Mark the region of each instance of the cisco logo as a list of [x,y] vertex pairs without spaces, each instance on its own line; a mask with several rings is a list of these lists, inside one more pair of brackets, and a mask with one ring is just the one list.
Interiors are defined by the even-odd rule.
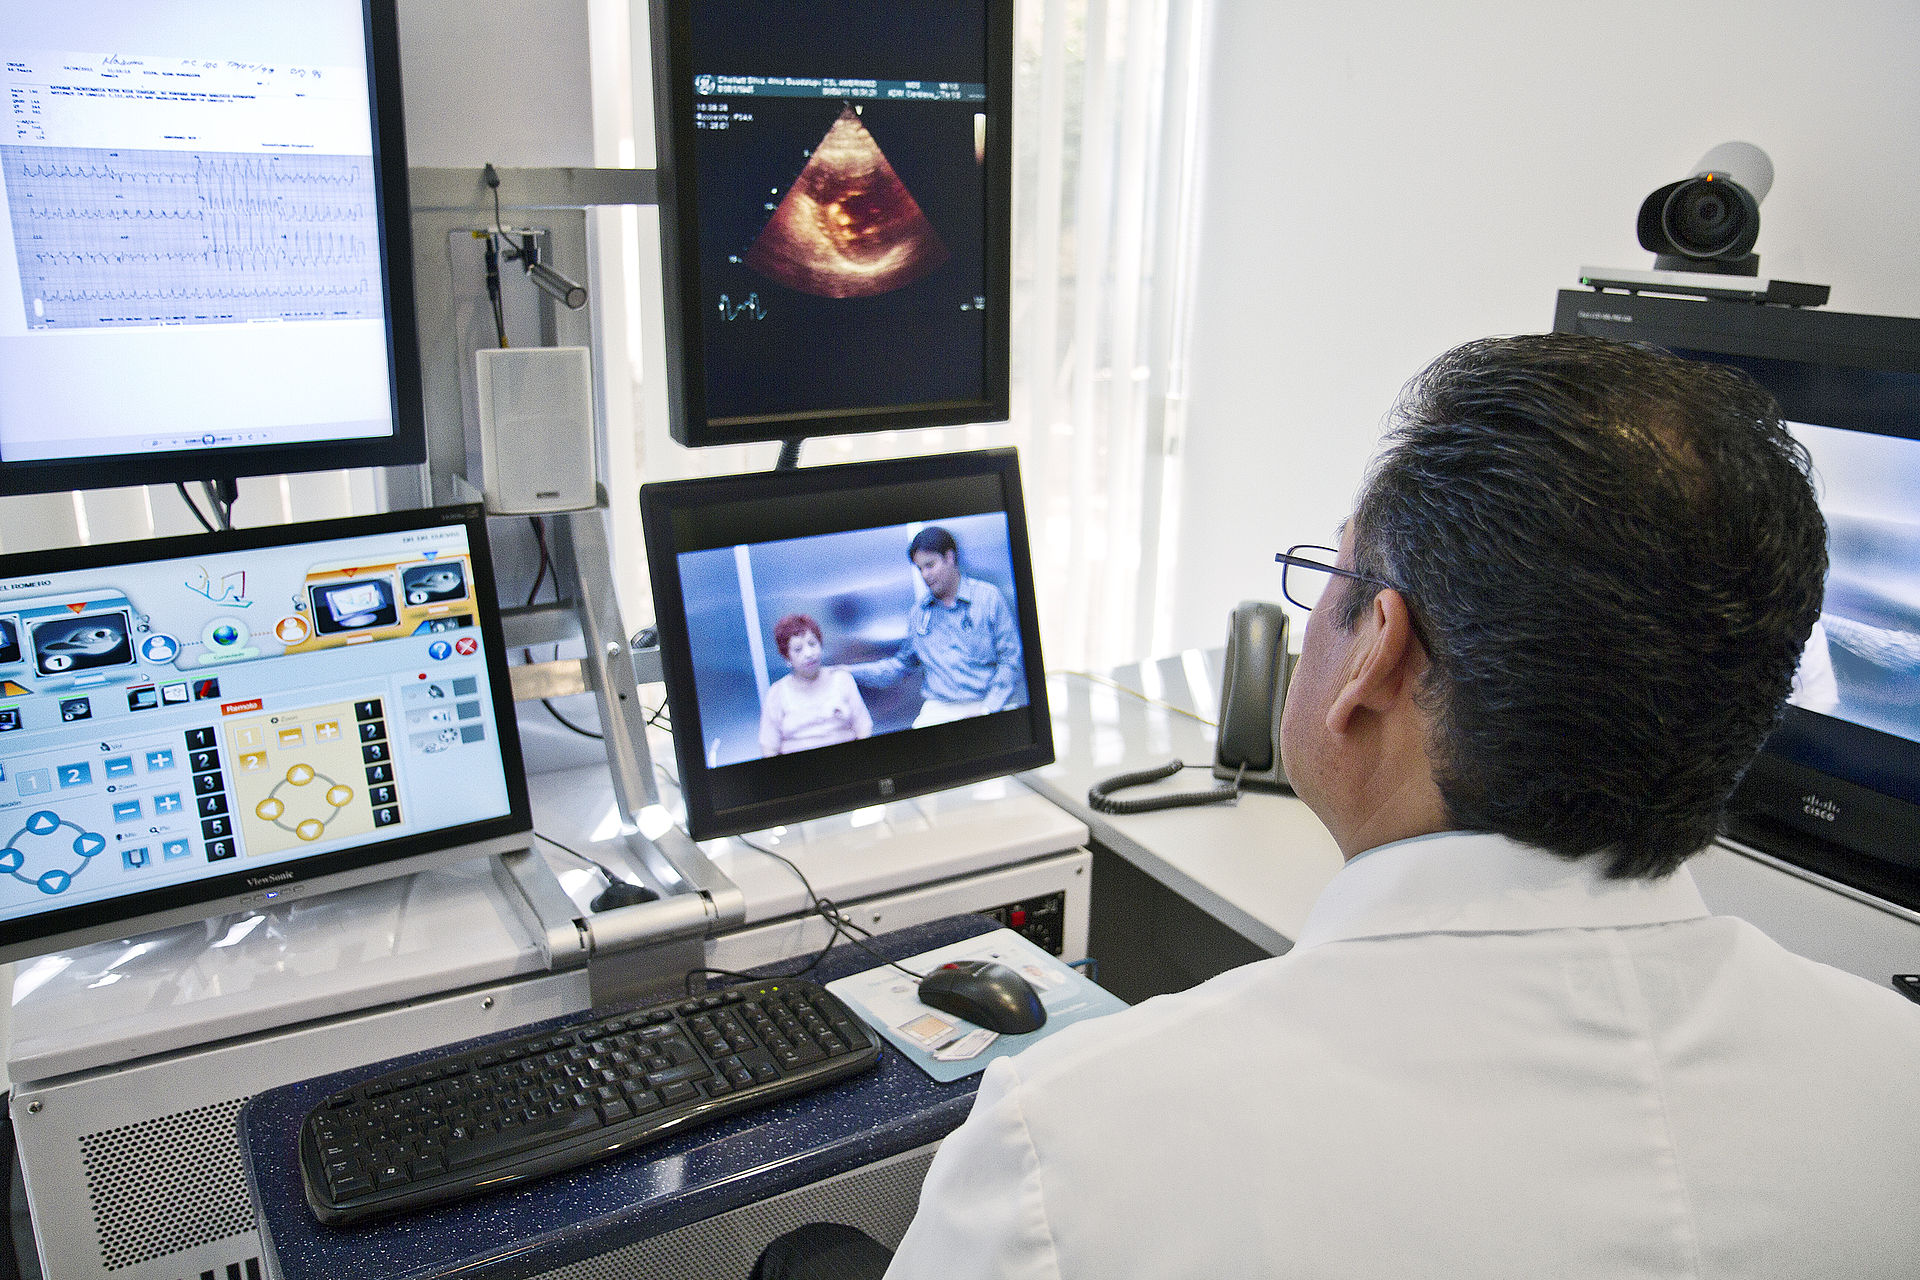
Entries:
[[1810,793],[1802,797],[1802,808],[1805,815],[1830,823],[1837,821],[1840,807],[1836,801]]

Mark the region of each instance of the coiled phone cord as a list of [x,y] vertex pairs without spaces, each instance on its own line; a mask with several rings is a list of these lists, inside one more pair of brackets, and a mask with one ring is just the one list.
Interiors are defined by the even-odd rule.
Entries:
[[1119,815],[1136,814],[1171,808],[1237,801],[1246,768],[1242,763],[1232,782],[1202,791],[1183,792],[1132,799],[1113,799],[1111,793],[1127,788],[1164,780],[1173,776],[1190,766],[1177,759],[1164,766],[1114,776],[1095,784],[1088,791],[1088,804],[1095,812]]

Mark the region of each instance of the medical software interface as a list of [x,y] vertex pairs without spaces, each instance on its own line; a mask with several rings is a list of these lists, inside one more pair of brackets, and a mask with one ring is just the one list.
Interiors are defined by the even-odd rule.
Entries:
[[464,529],[458,525],[0,580],[0,919],[293,861],[378,841],[454,827],[510,811]]

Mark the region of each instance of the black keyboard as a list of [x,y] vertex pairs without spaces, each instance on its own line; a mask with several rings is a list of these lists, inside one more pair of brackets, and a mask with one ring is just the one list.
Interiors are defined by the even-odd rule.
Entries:
[[871,1067],[880,1059],[879,1040],[831,992],[802,978],[747,983],[605,1016],[571,1027],[521,1036],[419,1063],[376,1077],[328,1098],[305,1117],[298,1147],[307,1200],[320,1222],[338,1225],[447,1202],[604,1157],[716,1119],[799,1094]]

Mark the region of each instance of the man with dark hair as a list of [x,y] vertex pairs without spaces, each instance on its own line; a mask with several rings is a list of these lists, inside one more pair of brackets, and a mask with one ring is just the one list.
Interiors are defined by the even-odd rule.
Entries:
[[1741,920],[1709,916],[1683,862],[1712,838],[1728,794],[1775,722],[1822,597],[1826,538],[1800,449],[1765,394],[1739,375],[1639,348],[1565,335],[1478,341],[1446,354],[1412,383],[1330,563],[1292,555],[1286,579],[1324,582],[1283,711],[1284,768],[1347,858],[1288,954],[1052,1037],[987,1069],[971,1118],[942,1146],[892,1278],[1358,1276],[1909,1276],[1920,1254],[1911,1190],[1920,1180],[1920,1010],[1890,990],[1789,954]]
[[912,726],[923,727],[1026,705],[1026,692],[1018,625],[1003,594],[992,584],[961,572],[957,544],[948,529],[929,525],[916,532],[906,552],[928,591],[909,611],[907,635],[892,657],[850,666],[848,670],[862,687],[889,688],[917,669],[922,674],[923,702]]

